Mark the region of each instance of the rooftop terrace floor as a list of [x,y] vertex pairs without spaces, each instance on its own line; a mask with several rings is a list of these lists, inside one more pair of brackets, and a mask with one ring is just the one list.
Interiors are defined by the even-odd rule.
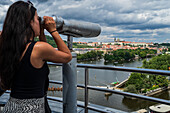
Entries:
[[[54,101],[52,100],[48,100],[50,107],[52,111],[52,113],[63,113],[63,106],[61,102]],[[88,104],[91,106],[96,107],[101,109],[106,110],[110,113],[126,113],[128,112],[118,110],[111,108],[106,107],[93,104]],[[4,94],[0,97],[0,103],[6,103],[7,102],[9,98],[9,94],[6,93]],[[78,107],[77,108],[77,113],[84,113],[84,108]],[[96,111],[89,110],[89,113],[100,113],[98,112],[94,112]],[[82,105],[84,105],[84,102],[78,101],[76,102]],[[2,106],[0,110],[0,113],[3,108]],[[58,97],[57,97],[53,97],[55,98],[62,99]],[[138,112],[134,112],[132,113],[136,113]]]

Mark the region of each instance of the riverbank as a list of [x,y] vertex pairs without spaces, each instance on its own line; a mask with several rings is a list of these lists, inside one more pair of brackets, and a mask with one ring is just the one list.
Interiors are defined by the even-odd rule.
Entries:
[[170,84],[168,87],[158,88],[154,90],[151,90],[151,91],[144,94],[143,95],[149,96],[153,96],[154,95],[162,92],[166,90],[169,90],[170,88]]
[[[140,95],[151,96],[152,96],[159,93],[164,92],[162,91],[169,90],[170,89],[170,85],[169,83],[168,87],[163,87],[152,90],[148,91],[145,93],[139,93]],[[124,86],[127,81],[128,81],[129,77],[114,87],[117,88],[121,88],[121,90],[123,90],[125,89],[121,87]]]
[[[168,87],[164,87],[155,89],[147,92],[145,93],[139,93],[139,95],[150,96],[152,96],[158,94],[162,92],[170,89],[170,84]],[[122,91],[125,89],[120,87],[123,86],[128,80],[129,79],[125,79],[125,80],[118,84],[119,85],[113,86],[95,86],[98,87],[103,88],[117,90]],[[105,96],[110,96],[113,94],[111,93],[105,93]],[[128,97],[126,98],[136,99],[138,98]]]

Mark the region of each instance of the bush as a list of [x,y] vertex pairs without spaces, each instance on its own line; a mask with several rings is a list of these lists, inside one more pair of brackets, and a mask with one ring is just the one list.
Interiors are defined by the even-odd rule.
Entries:
[[128,85],[124,90],[124,92],[137,93],[137,91],[135,85]]
[[145,89],[141,92],[144,93],[148,92],[147,91],[147,89]]

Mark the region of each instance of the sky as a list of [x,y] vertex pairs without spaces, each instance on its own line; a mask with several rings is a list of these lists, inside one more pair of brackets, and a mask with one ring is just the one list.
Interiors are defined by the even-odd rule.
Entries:
[[[114,38],[127,41],[138,42],[142,42],[165,43],[170,43],[170,0],[30,0],[34,5],[37,9],[38,15],[42,17],[45,16],[50,16],[55,15],[61,17],[66,20],[70,20],[83,21],[95,23],[100,25],[101,29],[101,33],[99,36],[91,38],[73,38],[73,41],[92,42],[114,42]],[[3,23],[6,13],[8,9],[11,4],[19,0],[0,0],[0,30],[2,30]],[[65,41],[67,37],[63,35],[60,35]],[[49,34],[46,32],[47,36]]]

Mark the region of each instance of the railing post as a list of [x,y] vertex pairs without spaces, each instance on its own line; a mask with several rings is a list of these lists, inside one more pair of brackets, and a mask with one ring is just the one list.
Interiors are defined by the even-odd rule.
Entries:
[[89,75],[88,68],[85,68],[85,113],[88,113],[88,107],[87,109],[88,105],[88,88],[87,87],[89,83]]
[[73,37],[72,36],[68,36],[67,43],[67,45],[70,51],[72,51],[73,41]]
[[[77,56],[75,52],[72,52],[72,59],[69,63],[65,64],[63,64],[63,70],[62,68],[63,72],[63,113],[77,113],[77,65],[76,67],[77,61]],[[70,41],[68,45],[70,50],[72,50],[72,46],[70,49],[70,43],[73,43]],[[67,38],[71,38],[73,37],[69,37]]]

